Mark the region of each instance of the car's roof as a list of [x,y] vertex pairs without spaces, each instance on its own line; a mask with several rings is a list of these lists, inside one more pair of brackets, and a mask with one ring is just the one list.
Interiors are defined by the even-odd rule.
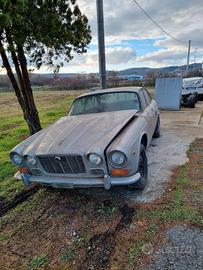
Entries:
[[203,78],[201,77],[191,77],[189,78],[185,78],[184,77],[183,82],[186,82],[198,80],[202,80]]
[[135,93],[139,92],[140,89],[142,89],[142,87],[118,87],[120,88],[116,88],[100,89],[95,91],[91,91],[83,94],[78,97],[78,98],[86,96],[94,95],[96,94],[100,94],[112,92],[135,92]]

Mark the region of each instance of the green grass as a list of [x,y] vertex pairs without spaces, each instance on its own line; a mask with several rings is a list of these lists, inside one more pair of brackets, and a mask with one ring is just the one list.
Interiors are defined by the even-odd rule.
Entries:
[[158,228],[156,224],[154,223],[150,223],[149,226],[147,233],[147,238],[148,240],[153,239],[153,236],[154,238],[156,234],[158,229],[156,228]]
[[[14,180],[13,176],[17,169],[16,167],[12,165],[9,159],[9,153],[13,147],[18,144],[28,136],[28,129],[23,117],[22,112],[13,93],[0,93],[1,112],[0,115],[0,200],[6,198],[14,196],[17,192],[23,188],[23,186],[21,182]],[[55,121],[61,117],[66,115],[71,105],[73,98],[80,93],[76,91],[70,96],[68,91],[48,91],[44,92],[38,91],[34,93],[37,106],[42,126],[45,127]]]
[[76,238],[74,240],[74,244],[78,247],[86,246],[88,242],[89,238],[89,237],[88,233],[87,235],[80,235],[76,236]]
[[139,241],[135,241],[132,246],[128,253],[128,260],[130,264],[136,266],[138,262],[137,260],[140,256],[142,253],[143,246],[145,242],[142,240],[137,240]]
[[34,258],[33,258],[28,267],[28,270],[34,270],[41,269],[41,267],[45,266],[48,262],[47,256],[45,255],[40,255],[38,256]]
[[106,202],[99,203],[96,208],[96,211],[101,214],[107,216],[113,215],[117,213],[118,211],[118,206],[117,208],[115,204],[110,201],[104,201]]
[[147,215],[150,219],[152,221],[156,220],[160,220],[161,222],[180,221],[184,221],[191,222],[198,225],[203,225],[203,220],[201,214],[195,209],[186,203],[184,199],[185,191],[184,187],[192,186],[191,181],[187,178],[188,168],[185,166],[183,166],[180,171],[179,175],[177,176],[175,189],[172,192],[172,197],[171,202],[167,204],[163,204],[159,209],[151,212],[148,212]]
[[0,242],[2,242],[9,239],[9,236],[4,234],[0,234]]
[[164,209],[164,207],[156,211],[150,212],[149,212],[147,216],[152,220],[158,220],[162,222],[180,221],[184,221],[191,222],[194,224],[196,223],[198,225],[203,225],[203,222],[201,214],[196,210],[184,205],[184,206],[175,207],[170,209]]
[[150,224],[148,231],[149,235],[155,234],[156,230],[156,223],[159,221],[163,222],[178,221],[186,221],[195,223],[199,225],[203,222],[201,214],[197,210],[193,208],[185,202],[185,188],[191,187],[191,190],[196,188],[198,190],[199,186],[192,183],[188,177],[188,166],[182,166],[176,180],[176,184],[174,190],[172,190],[171,201],[162,204],[157,210],[142,213],[141,212],[137,218],[149,218]]
[[68,262],[72,261],[76,256],[76,251],[72,248],[67,248],[63,250],[62,251],[60,255],[60,258],[61,262],[65,263]]

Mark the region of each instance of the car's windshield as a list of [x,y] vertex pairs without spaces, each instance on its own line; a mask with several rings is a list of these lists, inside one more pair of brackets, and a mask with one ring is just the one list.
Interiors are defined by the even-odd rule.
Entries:
[[97,113],[114,111],[127,110],[136,110],[140,111],[140,105],[137,93],[131,92],[110,92],[112,93],[93,94],[93,95],[81,97],[75,100],[72,107],[70,114],[72,115],[89,114]]
[[183,81],[183,87],[194,86],[199,85],[197,84],[201,84],[202,80],[200,79],[186,79],[184,80]]

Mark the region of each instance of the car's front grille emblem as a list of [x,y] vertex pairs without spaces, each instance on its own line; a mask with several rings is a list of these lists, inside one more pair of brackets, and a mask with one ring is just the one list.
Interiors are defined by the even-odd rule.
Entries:
[[61,161],[61,157],[57,156],[54,158],[56,162],[60,163]]

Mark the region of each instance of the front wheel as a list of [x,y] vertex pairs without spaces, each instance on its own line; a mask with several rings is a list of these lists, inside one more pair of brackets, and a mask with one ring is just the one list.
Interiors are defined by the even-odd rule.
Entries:
[[139,161],[138,168],[137,172],[139,172],[141,176],[139,180],[134,184],[130,185],[129,188],[134,188],[142,190],[144,190],[147,184],[148,178],[148,162],[146,154],[144,145],[141,145],[140,150]]

